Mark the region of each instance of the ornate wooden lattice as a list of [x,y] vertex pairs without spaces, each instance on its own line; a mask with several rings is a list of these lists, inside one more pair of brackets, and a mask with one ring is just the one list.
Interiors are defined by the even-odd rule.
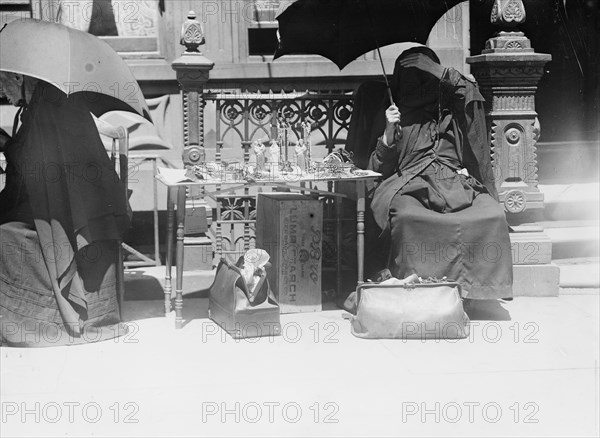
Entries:
[[[216,119],[215,131],[216,137],[215,161],[219,163],[237,161],[241,164],[251,163],[251,143],[256,140],[264,141],[277,137],[276,125],[278,117],[285,117],[291,126],[290,154],[293,154],[293,145],[303,136],[299,122],[310,122],[312,126],[310,135],[313,156],[318,159],[330,153],[337,147],[344,147],[352,112],[353,98],[351,91],[347,92],[336,91],[327,93],[294,92],[288,93],[226,93],[225,92],[204,92],[205,101],[214,103]],[[216,205],[216,216],[212,230],[215,240],[216,258],[225,256],[235,260],[247,250],[253,247],[255,239],[256,194],[261,188],[245,188],[215,197]],[[326,206],[333,201],[325,200]]]

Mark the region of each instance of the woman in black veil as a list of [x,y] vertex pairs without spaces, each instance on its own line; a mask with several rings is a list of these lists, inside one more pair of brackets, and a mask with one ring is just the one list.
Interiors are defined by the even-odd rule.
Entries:
[[119,317],[116,277],[118,244],[129,224],[128,206],[124,189],[105,150],[92,117],[84,102],[72,96],[68,97],[58,89],[43,81],[14,73],[0,72],[0,84],[10,102],[20,107],[11,138],[2,146],[7,161],[6,185],[0,194],[0,242],[2,246],[0,261],[0,338],[3,343],[15,346],[49,346],[92,342],[115,337],[126,332]]
[[445,278],[461,282],[466,298],[479,299],[512,298],[512,261],[508,227],[503,209],[498,203],[491,163],[482,98],[477,86],[452,68],[444,68],[435,53],[427,47],[414,47],[403,52],[397,60],[391,85],[395,103],[385,111],[385,127],[369,159],[369,168],[383,174],[382,181],[373,192],[371,208],[375,220],[389,246],[387,265],[394,277],[403,278],[415,273],[422,277]]

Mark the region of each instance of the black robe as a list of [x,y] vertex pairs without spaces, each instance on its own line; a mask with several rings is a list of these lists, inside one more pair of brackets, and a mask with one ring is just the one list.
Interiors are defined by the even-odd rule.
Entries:
[[502,207],[498,204],[483,108],[484,101],[475,84],[465,78],[454,69],[446,69],[440,81],[432,77],[427,83],[401,88],[396,79],[395,97],[402,115],[401,132],[389,146],[378,139],[369,161],[369,168],[383,174],[383,180],[373,192],[371,206],[373,217],[389,247],[387,266],[395,277],[402,278],[414,273],[422,277],[445,278],[461,282],[466,297],[481,299],[507,298],[512,296],[512,259],[508,227]]
[[[119,321],[116,300],[115,266],[118,242],[129,225],[128,207],[124,189],[105,150],[92,117],[84,102],[71,98],[45,82],[39,82],[31,100],[21,117],[22,124],[14,137],[5,147],[7,163],[6,186],[0,194],[0,237],[3,247],[0,263],[0,311],[2,316],[1,339],[12,344],[33,346],[83,342],[111,336],[109,332],[96,334],[100,327],[110,326],[113,338],[117,333],[113,326]],[[49,338],[44,334],[56,333]]]

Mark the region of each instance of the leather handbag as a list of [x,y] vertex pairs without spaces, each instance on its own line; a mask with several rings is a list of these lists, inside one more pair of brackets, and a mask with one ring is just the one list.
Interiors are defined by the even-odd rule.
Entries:
[[392,339],[457,339],[469,337],[469,319],[463,308],[460,284],[453,282],[430,282],[428,283],[391,284],[366,283],[358,286],[356,314],[350,316],[351,330],[354,335],[361,338]]
[[222,258],[217,268],[215,279],[210,289],[209,302],[209,318],[215,322],[235,339],[265,336],[276,336],[281,334],[280,311],[277,301],[270,287],[265,270],[261,272],[260,279],[252,290],[248,287],[240,269]]

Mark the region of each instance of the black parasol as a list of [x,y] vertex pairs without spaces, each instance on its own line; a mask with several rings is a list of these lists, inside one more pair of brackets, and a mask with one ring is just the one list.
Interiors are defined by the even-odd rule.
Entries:
[[279,24],[279,45],[273,59],[292,54],[317,54],[327,58],[333,62],[341,69],[360,56],[368,52],[390,44],[406,42],[426,43],[431,30],[438,20],[451,8],[462,2],[459,0],[297,0],[277,17]]

